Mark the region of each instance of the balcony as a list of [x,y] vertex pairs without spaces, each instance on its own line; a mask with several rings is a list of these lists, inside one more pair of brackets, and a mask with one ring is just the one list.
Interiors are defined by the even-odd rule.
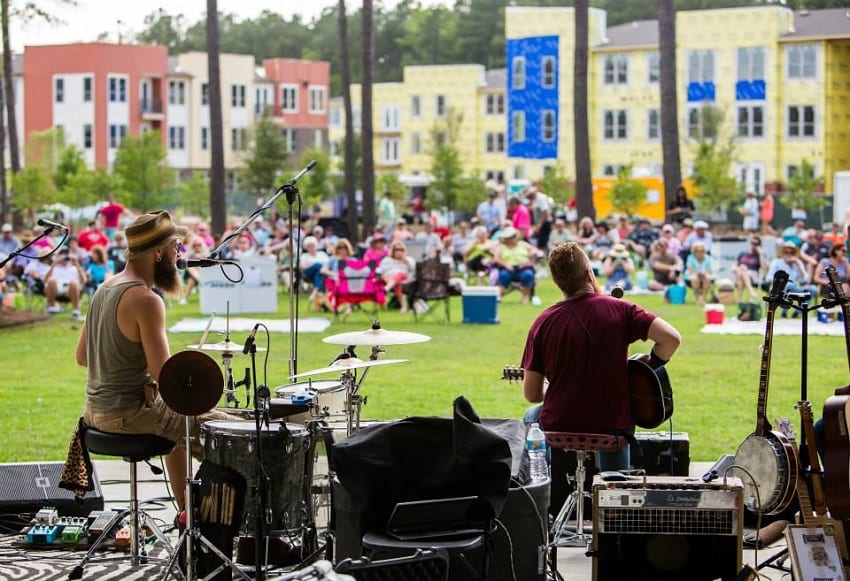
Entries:
[[163,101],[160,99],[140,99],[140,109],[143,120],[152,121],[161,121],[163,118]]

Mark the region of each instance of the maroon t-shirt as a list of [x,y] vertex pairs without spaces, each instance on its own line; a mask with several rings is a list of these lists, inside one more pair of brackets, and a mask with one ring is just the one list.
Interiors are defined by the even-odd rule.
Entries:
[[104,218],[104,228],[118,228],[120,217],[126,208],[119,203],[116,202],[111,204],[107,204],[102,207],[99,212]]
[[638,340],[646,340],[649,328],[657,316],[630,302],[599,294],[590,294],[574,300],[556,303],[539,315],[530,328],[522,359],[522,368],[540,373],[549,380],[540,417],[541,427],[545,430],[611,434],[612,430],[634,428],[627,388],[627,361],[629,345]]

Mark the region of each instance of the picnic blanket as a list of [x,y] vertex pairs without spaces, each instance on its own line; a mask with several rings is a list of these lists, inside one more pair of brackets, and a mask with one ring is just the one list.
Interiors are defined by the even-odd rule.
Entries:
[[[765,335],[765,320],[757,321],[739,321],[733,316],[729,316],[728,310],[722,324],[708,324],[701,328],[701,332],[707,334],[748,334]],[[812,316],[808,321],[808,335],[837,336],[844,337],[844,330],[843,323],[836,321],[822,323]],[[774,335],[800,335],[802,328],[802,319],[781,319],[778,314],[774,320]]]

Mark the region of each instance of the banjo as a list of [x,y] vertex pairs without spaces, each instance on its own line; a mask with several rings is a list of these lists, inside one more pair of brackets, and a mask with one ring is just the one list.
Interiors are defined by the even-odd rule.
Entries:
[[781,302],[784,289],[788,281],[788,274],[779,270],[774,276],[769,295],[765,299],[768,303],[765,334],[761,364],[756,428],[739,447],[735,456],[734,464],[744,470],[735,469],[735,475],[741,478],[744,484],[744,502],[747,509],[754,512],[772,515],[783,511],[794,498],[798,474],[797,457],[793,442],[780,432],[773,430],[766,416],[768,386],[775,310]]

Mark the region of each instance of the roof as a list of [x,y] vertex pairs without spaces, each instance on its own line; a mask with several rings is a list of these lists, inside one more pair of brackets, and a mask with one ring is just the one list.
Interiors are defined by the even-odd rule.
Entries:
[[657,47],[659,43],[658,26],[657,20],[641,20],[616,26],[610,27],[606,30],[607,42],[593,48],[596,50],[606,50],[622,48],[649,47]]
[[504,89],[506,86],[506,68],[502,68],[500,69],[493,69],[485,72],[485,84],[486,88],[499,88]]
[[814,38],[850,38],[850,9],[839,8],[837,9],[829,9],[809,11],[798,11],[794,13],[794,31],[784,35],[779,40],[786,41]]

